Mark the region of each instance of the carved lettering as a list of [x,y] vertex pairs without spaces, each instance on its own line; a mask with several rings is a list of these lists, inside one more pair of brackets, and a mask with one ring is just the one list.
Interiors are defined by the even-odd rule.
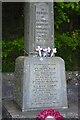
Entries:
[[58,98],[57,87],[58,79],[57,81],[56,66],[55,64],[35,64],[33,65],[34,69],[34,76],[33,87],[34,85],[33,90],[33,95],[32,93],[33,98],[33,102],[31,104],[35,103],[37,105],[42,105],[44,104],[44,100],[46,105],[47,103],[47,105],[51,103],[49,102],[52,102],[52,104],[57,103],[59,102],[57,98]]

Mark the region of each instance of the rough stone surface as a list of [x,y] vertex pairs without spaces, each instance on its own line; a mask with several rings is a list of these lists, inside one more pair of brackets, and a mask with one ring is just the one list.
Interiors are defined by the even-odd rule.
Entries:
[[2,73],[2,98],[5,99],[13,99],[13,95],[14,85],[14,73]]
[[54,57],[48,58],[42,57],[20,57],[16,59],[15,77],[15,90],[14,94],[16,103],[21,107],[22,111],[26,111],[32,109],[40,109],[48,107],[52,107],[59,108],[67,107],[67,97],[66,86],[65,73],[64,60],[59,57]]
[[79,71],[66,71],[66,80],[70,81],[68,80],[74,80],[79,79],[80,75],[79,76]]
[[[13,99],[14,87],[14,72],[12,73],[2,73],[2,77],[3,75],[2,80],[2,85],[3,83],[2,88],[1,90],[3,99]],[[66,71],[66,82],[69,83],[71,82],[69,81],[73,82],[74,86],[75,84],[78,85],[79,85],[80,77],[79,71]],[[11,87],[9,87],[10,85],[11,83]],[[78,91],[79,93],[79,88]],[[10,91],[12,92],[7,92]],[[3,88],[3,92],[2,90]],[[9,83],[10,83],[10,84],[9,85]],[[7,85],[6,86],[6,84],[7,84]]]
[[[74,117],[74,120],[79,120],[79,102],[80,96],[79,87],[80,89],[79,84],[80,78],[80,74],[79,74],[80,72],[76,71],[66,71],[66,77],[67,85],[67,89],[68,105],[68,109],[64,110],[62,110],[63,116],[69,120],[73,120]],[[35,117],[32,117],[37,115],[38,114],[34,111],[33,111],[25,113],[25,116],[23,112],[22,114],[20,107],[19,109],[18,106],[12,101],[7,101],[6,105],[5,105],[3,100],[3,106],[4,104],[3,110],[3,118],[12,118],[12,117],[17,120],[21,118],[25,118],[26,116],[26,120],[28,117],[28,119],[32,119]],[[12,84],[14,77],[14,73],[3,73],[4,78],[3,76],[4,79],[5,77],[5,81],[8,81],[10,77],[11,80],[10,81],[12,85],[14,84]],[[6,88],[7,91],[8,87],[8,86],[3,87]],[[6,108],[6,106],[7,104],[8,108]],[[8,98],[9,100],[11,99],[9,98]],[[11,104],[12,106],[12,107],[10,106]],[[77,75],[78,73],[78,77]],[[7,92],[6,90],[5,92]],[[72,77],[69,77],[70,76]],[[69,79],[70,78],[72,79]],[[13,94],[12,95],[13,97]]]
[[37,2],[36,3],[34,2],[32,3],[26,3],[25,6],[25,26],[24,24],[25,30],[25,45],[24,43],[26,53],[29,54],[35,54],[37,46],[41,46],[43,48],[52,47],[50,48],[54,47],[53,30],[54,26],[53,28],[53,7],[51,2],[46,3],[48,2],[43,3],[45,2],[39,2],[41,3]]
[[2,99],[2,74],[0,72],[0,103]]
[[[77,92],[78,88],[79,85],[75,84],[74,84],[73,80],[69,81],[68,80],[67,87],[68,95],[67,93],[68,99],[68,109],[62,109],[58,110],[63,116],[65,119],[66,120],[73,120],[74,117],[74,120],[79,120],[79,115],[78,117],[79,113],[78,109],[79,111],[78,106],[79,108],[78,103],[78,96],[79,98],[78,94],[78,90]],[[3,101],[4,108],[3,106],[4,110],[3,108],[3,118],[8,118],[6,117],[11,118],[15,118],[16,119],[21,118],[32,119],[37,117],[35,116],[37,116],[39,111],[33,111],[25,112],[21,112],[21,109],[12,101]],[[78,81],[76,78],[76,83],[78,83]]]
[[0,120],[1,120],[2,116],[2,101],[0,101]]

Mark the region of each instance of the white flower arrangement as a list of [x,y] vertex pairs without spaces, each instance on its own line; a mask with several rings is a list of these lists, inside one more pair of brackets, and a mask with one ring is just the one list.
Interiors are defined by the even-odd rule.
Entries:
[[57,53],[56,48],[51,48],[53,49],[49,48],[51,47],[45,48],[44,49],[39,46],[36,48],[36,52],[37,51],[39,56],[42,57],[53,57],[55,52],[56,53]]

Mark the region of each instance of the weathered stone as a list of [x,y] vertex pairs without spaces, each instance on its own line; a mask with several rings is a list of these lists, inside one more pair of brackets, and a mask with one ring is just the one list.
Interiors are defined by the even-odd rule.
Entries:
[[66,79],[69,80],[75,80],[79,78],[79,72],[77,71],[67,71],[66,74]]
[[32,109],[40,109],[48,107],[62,108],[67,107],[67,102],[66,85],[65,72],[64,61],[59,57],[54,57],[48,58],[50,57],[44,58],[46,57],[18,57],[16,61],[15,78],[15,96],[15,100],[20,107],[21,107],[22,111],[26,111]]
[[2,117],[2,73],[0,71],[0,120]]
[[[17,105],[17,103],[16,105],[14,101],[7,100],[9,101],[3,101],[3,106],[4,104],[3,109],[4,107],[3,112],[3,118],[8,118],[6,117],[11,118],[12,118],[16,120],[18,119],[22,120],[22,118],[25,118],[29,120],[30,119],[34,120],[33,119],[35,118],[36,120],[36,117],[40,111],[40,110],[35,111],[37,110],[31,111],[23,112],[22,113],[20,109]],[[77,94],[76,88],[75,91],[73,87],[72,89],[73,84],[71,81],[68,85],[71,87],[68,87],[68,92],[70,89],[74,90],[74,91],[73,95],[71,92],[67,95],[69,95],[68,98],[69,100],[68,105],[69,105],[68,109],[58,109],[58,110],[63,116],[65,120],[71,120],[76,119],[74,120],[79,120],[79,111],[78,106],[79,108],[78,103],[77,101],[78,97],[76,94]],[[74,94],[76,95],[75,97],[76,101],[74,101]],[[75,85],[73,86],[75,87]]]
[[[68,97],[68,107],[69,105],[68,109],[57,110],[63,115],[63,117],[69,120],[71,120],[72,117],[72,119],[74,118],[75,120],[79,120],[79,108],[78,110],[79,106],[78,101],[80,98],[80,94],[78,89],[80,88],[74,84],[73,83],[74,80],[72,80],[67,83],[68,95],[67,93]],[[14,101],[10,101],[10,99],[7,101],[3,101],[3,118],[12,118],[18,120],[16,119],[20,119],[25,118],[29,120],[30,119],[34,120],[32,119],[35,118],[36,120],[36,115],[37,117],[39,111],[34,111],[24,112],[20,112],[22,111],[18,108],[17,103],[16,105]],[[71,73],[70,70],[69,72],[65,72],[67,73]],[[76,77],[76,82],[78,83],[77,79]],[[75,71],[72,72],[75,73]]]
[[0,120],[2,117],[2,101],[0,99]]
[[2,73],[0,71],[0,102],[2,99]]
[[54,40],[53,31],[54,33],[53,28],[54,28],[53,25],[53,7],[52,3],[48,2],[47,4],[47,2],[43,3],[45,2],[38,3],[40,2],[36,3],[34,2],[32,3],[26,3],[25,6],[25,27],[24,25],[25,29],[25,37],[24,35],[25,41],[25,50],[27,53],[28,54],[35,54],[37,46],[41,46],[43,48],[51,47],[52,49],[54,46]]
[[3,73],[2,76],[2,98],[5,99],[13,99],[14,85],[14,73]]
[[[2,91],[2,87],[0,88],[1,90],[1,95],[2,93],[1,97],[2,95],[1,100],[2,98],[5,99],[13,99],[14,87],[14,72],[12,73],[2,73],[2,79],[1,77],[3,86],[3,93]],[[79,76],[80,78],[79,71],[66,71],[66,82],[70,83],[71,82],[75,85],[77,85],[74,87],[78,86],[79,82],[79,78],[80,80]],[[7,91],[8,88],[10,92]],[[74,89],[73,89],[74,91],[76,90]],[[11,83],[11,88],[10,86]],[[75,77],[75,81],[74,79]],[[1,85],[1,84],[0,83],[0,85]],[[7,84],[7,85],[6,86],[6,84]],[[72,84],[72,86],[73,86],[73,85]],[[71,87],[71,86],[70,85],[70,87]],[[71,91],[71,90],[70,89],[70,91]],[[79,92],[79,91],[78,90],[78,92]],[[10,93],[10,94],[9,95],[9,93]]]

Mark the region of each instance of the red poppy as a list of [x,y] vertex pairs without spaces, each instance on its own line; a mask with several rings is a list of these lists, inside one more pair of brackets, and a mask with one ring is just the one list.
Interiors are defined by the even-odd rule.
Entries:
[[57,111],[51,108],[47,108],[49,109],[45,109],[39,112],[37,118],[37,120],[44,120],[49,116],[50,116],[56,119],[57,120],[64,120],[63,116]]

